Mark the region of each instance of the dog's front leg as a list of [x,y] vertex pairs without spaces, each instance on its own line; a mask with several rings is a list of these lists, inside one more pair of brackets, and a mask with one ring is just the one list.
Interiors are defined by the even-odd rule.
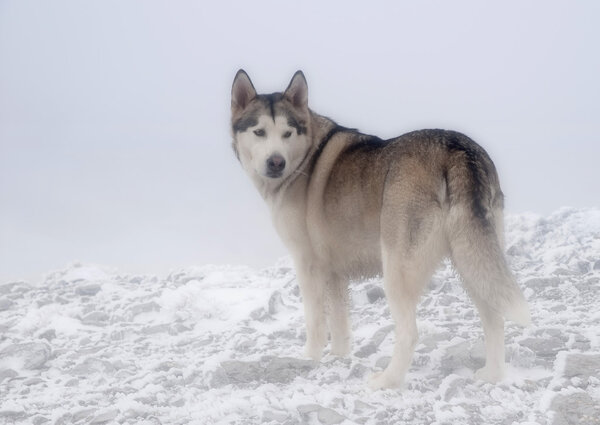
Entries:
[[327,331],[325,315],[325,284],[322,273],[319,273],[316,267],[297,261],[296,266],[299,285],[303,301],[305,315],[306,329],[306,342],[304,354],[308,357],[317,361],[321,359],[324,347],[327,342]]

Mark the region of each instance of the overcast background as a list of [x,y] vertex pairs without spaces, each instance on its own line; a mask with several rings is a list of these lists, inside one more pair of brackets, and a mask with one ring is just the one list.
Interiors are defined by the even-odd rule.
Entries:
[[0,283],[9,279],[31,279],[75,260],[110,265],[129,272],[165,273],[173,268],[206,263],[248,264],[257,267],[268,266],[287,253],[277,240],[265,206],[232,154],[228,121],[231,83],[238,68],[245,68],[260,92],[282,91],[296,69],[303,69],[308,80],[310,108],[344,124],[385,138],[423,127],[453,128],[469,134],[489,151],[499,170],[509,213],[531,211],[546,215],[562,206],[599,206],[600,115],[600,2],[508,1],[492,3],[479,1],[363,2],[266,2],[46,1],[0,1]]

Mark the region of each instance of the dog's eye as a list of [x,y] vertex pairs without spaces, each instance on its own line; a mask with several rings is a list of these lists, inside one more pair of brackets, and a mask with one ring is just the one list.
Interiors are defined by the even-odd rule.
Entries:
[[287,131],[281,136],[284,138],[289,138],[291,135],[292,134],[291,131]]
[[254,130],[254,134],[259,137],[264,137],[265,135],[266,134],[264,129],[257,129],[259,130]]

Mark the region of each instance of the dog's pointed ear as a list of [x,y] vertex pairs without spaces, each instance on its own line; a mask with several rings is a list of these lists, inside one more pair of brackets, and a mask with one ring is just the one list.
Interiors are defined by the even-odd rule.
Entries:
[[232,112],[241,111],[245,108],[256,95],[256,91],[247,73],[242,69],[240,69],[235,76],[232,87],[231,108]]
[[302,71],[298,70],[294,75],[284,93],[284,95],[295,107],[300,108],[308,108],[308,89],[306,80],[304,75]]

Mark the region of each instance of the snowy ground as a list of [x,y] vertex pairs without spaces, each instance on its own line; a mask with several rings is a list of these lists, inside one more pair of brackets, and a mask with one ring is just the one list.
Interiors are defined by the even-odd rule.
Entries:
[[435,275],[418,309],[420,340],[403,389],[371,392],[364,385],[369,374],[384,367],[392,350],[391,320],[379,278],[352,284],[354,345],[352,356],[342,359],[326,355],[319,365],[301,357],[304,334],[301,303],[293,271],[285,261],[273,268],[258,271],[243,267],[212,266],[192,267],[163,277],[126,275],[92,266],[74,265],[48,275],[43,283],[10,282],[0,285],[0,423],[38,424],[103,423],[151,424],[341,423],[378,424],[600,424],[600,210],[563,209],[546,218],[530,215],[511,216],[506,219],[508,257],[532,309],[534,326],[524,330],[510,324],[505,328],[509,376],[497,386],[473,380],[474,370],[483,365],[482,331],[477,315],[448,264]]

